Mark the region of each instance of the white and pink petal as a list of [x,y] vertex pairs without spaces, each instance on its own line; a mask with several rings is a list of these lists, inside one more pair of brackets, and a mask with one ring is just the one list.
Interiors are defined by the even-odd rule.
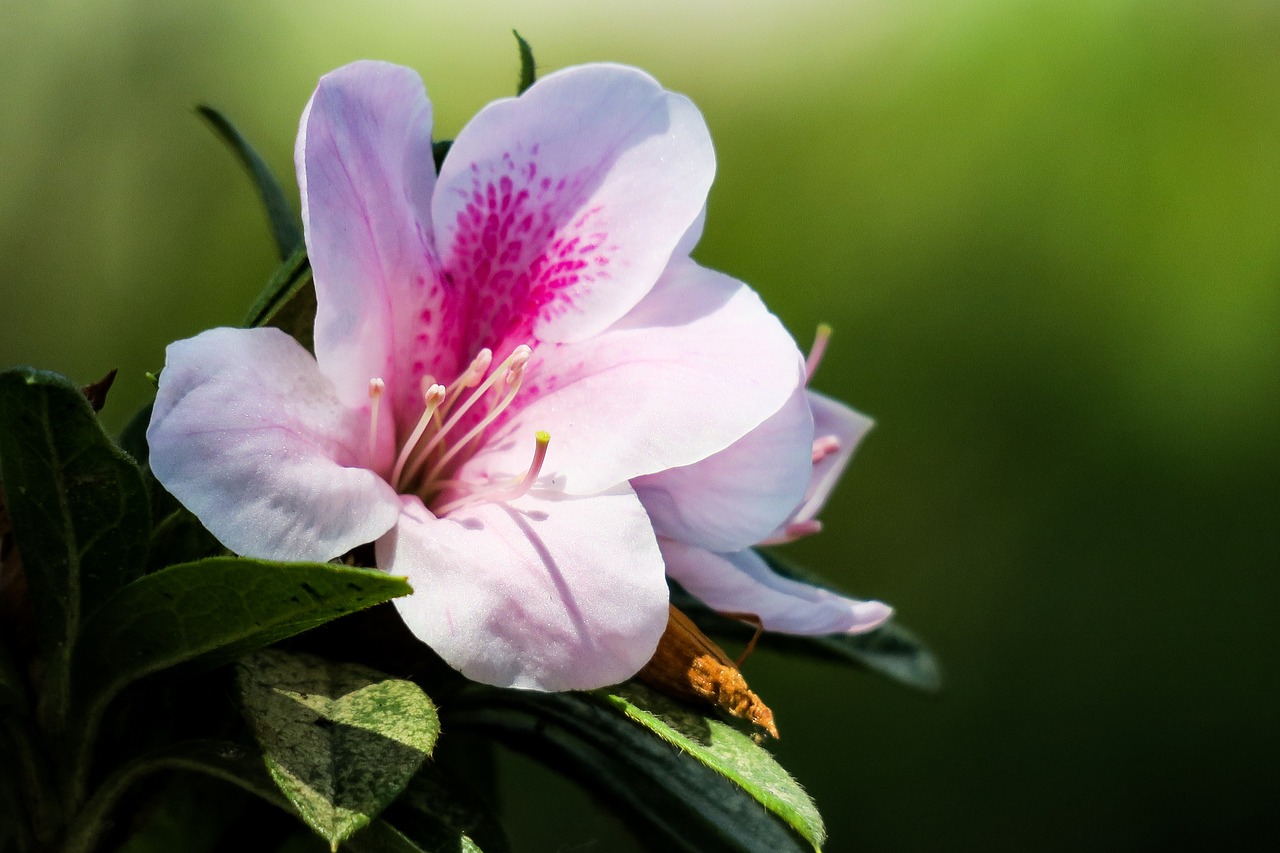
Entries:
[[824,589],[783,577],[772,571],[760,556],[750,549],[728,554],[715,553],[664,538],[660,543],[669,575],[688,591],[714,610],[728,614],[750,614],[757,617],[765,630],[799,635],[850,634],[872,630],[885,622],[892,614],[892,608],[880,602],[852,599]]
[[432,210],[448,286],[466,303],[464,339],[499,350],[510,338],[579,341],[603,330],[640,302],[679,247],[687,250],[686,234],[697,225],[714,173],[714,153],[704,120],[688,98],[664,90],[653,78],[634,68],[596,63],[548,74],[518,98],[493,101],[461,130],[442,168]]
[[331,382],[319,372],[315,359],[293,339],[277,329],[218,329],[169,345],[148,433],[151,466],[159,481],[229,549],[245,556],[283,560],[329,560],[382,535],[395,523],[400,505],[397,496],[381,477],[369,469],[368,413],[347,408],[338,398]]
[[810,390],[807,396],[813,416],[816,456],[823,445],[831,449],[813,462],[811,479],[802,501],[789,521],[804,522],[813,519],[823,507],[831,491],[839,480],[858,445],[874,424],[872,420],[836,400]]
[[315,349],[322,371],[334,381],[339,397],[350,406],[360,405],[371,377],[384,378],[400,413],[420,408],[420,375],[444,375],[457,369],[459,340],[443,318],[447,298],[431,260],[431,200],[436,186],[431,136],[432,110],[420,77],[407,67],[362,60],[324,75],[303,114],[295,151],[305,234],[317,295]]
[[670,469],[632,480],[632,485],[648,511],[658,535],[717,552],[739,551],[763,540],[787,520],[803,498],[813,469],[811,455],[813,424],[806,388],[798,387],[781,409],[730,447],[694,464]]
[[649,660],[666,625],[668,596],[661,557],[644,509],[626,486],[585,499],[553,494],[530,494],[509,503],[477,503],[436,519],[416,497],[404,497],[402,519],[376,546],[379,567],[408,577],[417,592],[394,602],[409,629],[467,678],[499,686],[552,691],[598,688],[627,679]]
[[686,260],[672,263],[651,293],[620,321],[600,335],[580,343],[538,346],[529,365],[525,386],[505,421],[464,468],[463,478],[481,480],[520,475],[528,466],[530,441],[537,430],[545,430],[552,437],[542,475],[569,494],[591,494],[640,476],[695,463],[727,448],[781,409],[803,377],[803,360],[792,338],[747,285]]

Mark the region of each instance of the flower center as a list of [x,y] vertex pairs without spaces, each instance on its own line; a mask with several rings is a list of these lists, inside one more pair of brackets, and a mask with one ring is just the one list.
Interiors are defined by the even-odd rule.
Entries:
[[[521,388],[532,351],[528,345],[518,345],[507,358],[491,370],[493,356],[488,347],[480,350],[466,369],[447,387],[423,377],[423,413],[400,447],[388,480],[399,494],[416,494],[439,517],[468,504],[481,501],[510,501],[524,494],[532,487],[544,462],[550,435],[541,431],[536,434],[533,461],[523,477],[511,484],[485,485],[454,479],[451,475],[477,447],[486,429],[509,407]],[[386,383],[376,377],[369,384],[371,449],[376,440],[381,403]],[[438,501],[446,492],[452,496],[448,501]]]

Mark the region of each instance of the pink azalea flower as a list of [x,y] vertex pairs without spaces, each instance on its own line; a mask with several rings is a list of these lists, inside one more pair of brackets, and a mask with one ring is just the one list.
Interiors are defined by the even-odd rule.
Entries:
[[[314,357],[278,329],[215,329],[169,346],[148,436],[155,475],[232,551],[259,558],[326,561],[373,541],[379,568],[409,577],[416,593],[395,603],[409,628],[465,676],[492,684],[547,690],[590,688],[623,681],[648,661],[668,620],[664,562],[651,519],[630,481],[707,460],[767,424],[775,449],[808,477],[812,422],[792,412],[805,367],[794,342],[748,287],[690,261],[715,165],[710,139],[696,107],[637,70],[609,65],[575,67],[545,77],[520,97],[490,103],[462,130],[438,176],[431,160],[431,106],[417,74],[399,66],[361,61],[323,77],[302,118],[296,153],[306,239],[317,293]],[[744,508],[753,516],[784,518],[805,490],[781,513]],[[770,487],[763,487],[764,504],[779,504]]]
[[[654,522],[669,576],[713,609],[728,614],[753,614],[766,631],[806,635],[865,632],[884,624],[893,610],[882,602],[853,599],[778,575],[750,546],[780,544],[820,532],[817,516],[872,421],[842,404],[805,387],[822,356],[830,329],[821,329],[808,363],[805,379],[779,411],[726,450],[688,466],[638,478],[632,483]],[[807,428],[811,442],[793,442]]]

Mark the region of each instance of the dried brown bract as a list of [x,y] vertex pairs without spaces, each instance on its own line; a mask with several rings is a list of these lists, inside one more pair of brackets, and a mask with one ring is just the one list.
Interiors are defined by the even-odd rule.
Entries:
[[734,716],[747,720],[763,729],[774,738],[779,738],[771,710],[749,687],[735,663],[683,613],[673,605],[669,607],[669,622],[652,659],[636,674],[640,680],[676,698],[692,702],[711,704]]

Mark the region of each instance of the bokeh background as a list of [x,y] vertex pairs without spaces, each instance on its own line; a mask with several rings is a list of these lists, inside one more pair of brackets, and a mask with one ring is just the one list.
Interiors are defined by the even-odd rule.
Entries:
[[[240,319],[275,263],[265,223],[247,179],[191,109],[206,101],[226,111],[292,185],[291,150],[299,113],[320,73],[355,58],[384,58],[419,68],[436,103],[439,135],[451,137],[486,100],[512,93],[517,69],[511,27],[531,40],[542,69],[601,59],[638,64],[699,103],[711,128],[720,163],[699,260],[753,283],[806,347],[817,322],[832,322],[837,336],[815,384],[878,419],[826,515],[827,532],[788,551],[851,589],[890,601],[943,659],[947,686],[927,699],[854,672],[757,653],[746,672],[779,716],[778,756],[815,796],[829,823],[832,850],[1092,850],[1245,849],[1277,843],[1280,506],[1280,6],[1272,2],[933,0],[806,3],[661,1],[630,5],[593,2],[222,3],[0,0],[0,364],[31,363],[86,381],[122,369],[106,418],[118,427],[149,393],[143,372],[161,365],[165,342]],[[519,850],[627,850],[622,825],[522,757],[506,757],[504,791]]]

